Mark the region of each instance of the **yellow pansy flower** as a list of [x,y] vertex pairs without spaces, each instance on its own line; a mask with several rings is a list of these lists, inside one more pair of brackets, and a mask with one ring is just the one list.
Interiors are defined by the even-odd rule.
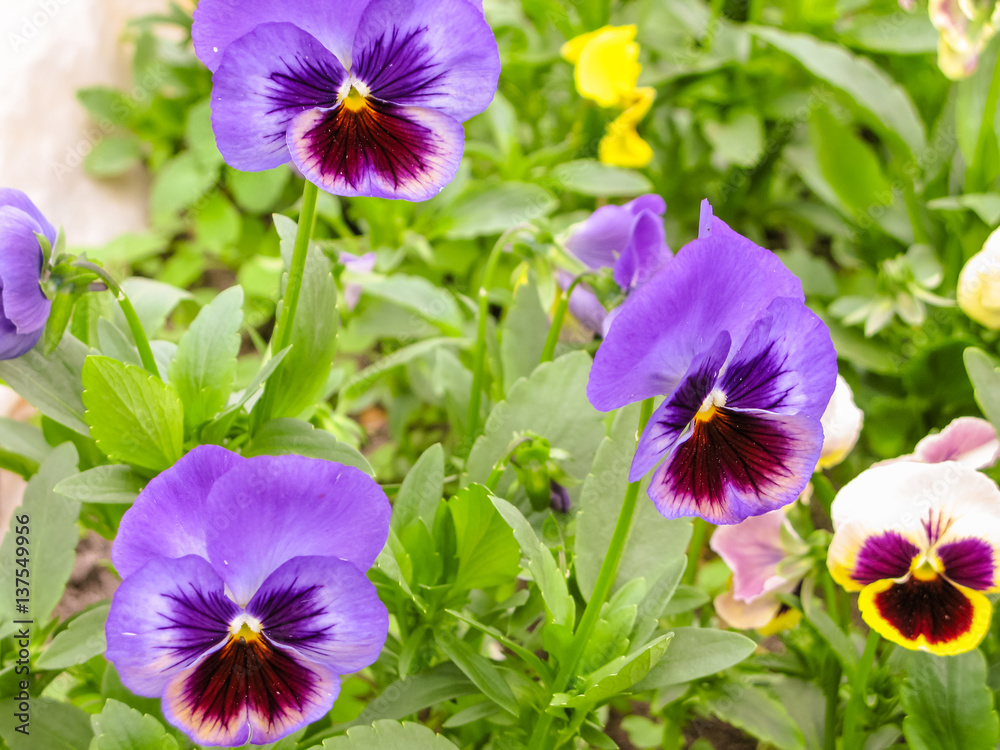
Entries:
[[606,134],[602,139],[599,145],[598,155],[601,162],[606,164],[630,168],[641,168],[647,166],[653,158],[652,148],[639,135],[636,129],[637,125],[649,112],[656,95],[655,88],[643,87],[630,92],[625,102],[626,110],[608,125]]
[[609,26],[576,37],[563,45],[561,53],[564,58],[575,65],[575,80],[578,91],[584,97],[595,101],[603,107],[627,106],[627,100],[636,87],[641,68],[638,62],[639,46],[635,41],[637,30],[635,25],[617,27]]

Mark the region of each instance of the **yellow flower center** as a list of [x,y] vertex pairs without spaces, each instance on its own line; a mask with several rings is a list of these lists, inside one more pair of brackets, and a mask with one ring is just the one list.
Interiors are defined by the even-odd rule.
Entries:
[[695,416],[695,420],[699,422],[706,422],[712,419],[720,408],[726,405],[726,396],[721,390],[713,390],[705,399],[699,410]]
[[239,639],[249,643],[262,639],[262,624],[258,619],[246,613],[241,613],[231,624],[229,630],[232,636],[232,640]]
[[342,103],[345,109],[354,112],[360,111],[368,107],[366,97],[358,91],[358,89],[352,86],[349,93],[344,99]]
[[915,579],[921,581],[935,581],[943,570],[943,566],[937,556],[930,553],[916,557],[911,563],[910,572]]

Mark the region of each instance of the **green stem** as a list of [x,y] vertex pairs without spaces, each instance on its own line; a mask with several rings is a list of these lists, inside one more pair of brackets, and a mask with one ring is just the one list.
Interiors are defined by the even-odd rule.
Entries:
[[[601,610],[610,592],[616,577],[636,507],[641,482],[633,482],[628,485],[619,516],[610,541],[607,553],[604,558],[592,593],[575,633],[566,658],[561,664],[552,688],[550,696],[564,691],[575,673],[582,654],[598,622]],[[554,716],[543,710],[528,743],[528,750],[539,750],[545,745]],[[637,435],[641,434],[653,412],[653,398],[643,401]]]
[[489,256],[478,294],[478,325],[476,345],[474,353],[472,389],[470,395],[467,424],[467,443],[470,449],[478,435],[481,400],[485,370],[489,308],[488,307],[488,293],[505,246],[509,239],[517,233],[526,229],[526,225],[519,225],[504,233],[495,244]]
[[710,524],[701,518],[694,518],[693,531],[691,542],[687,554],[687,563],[682,582],[688,585],[694,584],[697,576],[698,566],[703,548],[708,536],[711,527]]
[[554,353],[568,309],[570,298],[575,289],[584,279],[587,274],[582,274],[575,278],[566,291],[560,298],[553,316],[553,320],[541,355],[540,364],[552,361]]
[[863,738],[858,738],[859,724],[864,708],[868,685],[868,678],[871,671],[880,637],[876,630],[870,630],[863,655],[855,673],[850,699],[845,713],[843,735],[843,750],[863,750]]
[[314,231],[316,220],[316,211],[319,189],[316,185],[307,180],[304,188],[301,209],[287,284],[282,305],[281,315],[277,322],[272,342],[272,352],[279,352],[290,344],[297,308],[301,292],[309,245]]
[[996,138],[994,122],[1000,94],[1000,60],[994,66],[990,85],[977,141],[974,162],[968,166],[970,174],[966,181],[967,192],[974,193],[988,190],[990,186],[989,177],[985,174],[987,145],[990,138]]
[[96,264],[83,260],[78,260],[72,263],[73,266],[93,272],[107,285],[109,289],[116,297],[131,332],[143,366],[148,372],[158,378],[160,377],[158,369],[147,335],[133,306],[118,282],[110,273]]
[[827,667],[829,671],[824,687],[826,695],[824,737],[824,750],[836,750],[837,732],[837,725],[836,720],[839,707],[839,691],[842,673],[841,666],[835,658],[829,657]]
[[824,591],[824,596],[828,613],[831,618],[839,627],[843,628],[844,624],[841,619],[838,601],[838,591],[832,578],[824,566],[823,570],[820,574],[822,578]]

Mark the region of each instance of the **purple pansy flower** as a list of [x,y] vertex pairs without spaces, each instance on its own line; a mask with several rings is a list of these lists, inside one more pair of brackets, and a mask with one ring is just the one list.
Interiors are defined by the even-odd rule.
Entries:
[[[587,219],[574,228],[565,242],[566,249],[591,269],[612,268],[614,281],[627,293],[651,278],[671,260],[673,255],[667,243],[662,218],[666,211],[666,205],[661,195],[647,194],[621,206],[609,205],[600,207]],[[583,325],[596,333],[606,333],[615,312],[609,315],[592,291],[579,284],[570,295],[569,310]],[[565,290],[572,282],[572,277],[563,272],[560,276],[560,283]]]
[[14,359],[23,355],[33,348],[42,336],[52,304],[42,291],[40,283],[44,262],[44,256],[37,234],[43,235],[53,247],[56,242],[56,230],[22,191],[0,188],[0,360]]
[[213,124],[219,149],[233,168],[259,172],[292,161],[306,178],[330,193],[347,196],[371,196],[419,201],[433,197],[455,176],[464,150],[463,122],[486,109],[495,94],[500,68],[498,47],[479,3],[465,0],[202,0],[196,11],[192,33],[198,57],[214,72]]
[[374,663],[387,636],[388,613],[365,574],[387,540],[390,512],[388,498],[371,478],[351,466],[294,456],[242,458],[220,447],[200,446],[150,483],[124,517],[111,554],[123,581],[115,595],[106,627],[109,659],[114,662],[125,685],[139,695],[162,698],[165,717],[199,744],[232,746],[273,742],[327,714],[338,694],[341,676]]
[[716,218],[706,200],[703,204],[700,237],[680,251],[669,267],[634,292],[625,302],[595,357],[587,392],[593,406],[606,412],[643,399],[666,395],[642,435],[630,471],[630,481],[637,481],[656,465],[648,493],[664,517],[700,516],[713,523],[730,524],[788,505],[805,488],[820,456],[823,440],[820,419],[834,390],[837,375],[836,356],[826,325],[804,305],[801,285],[776,256],[739,235]]
[[982,469],[991,467],[996,463],[1000,454],[1000,442],[991,423],[984,419],[973,417],[959,417],[954,420],[939,433],[926,436],[917,443],[911,459],[927,463],[937,463],[947,461],[954,461],[974,469]]

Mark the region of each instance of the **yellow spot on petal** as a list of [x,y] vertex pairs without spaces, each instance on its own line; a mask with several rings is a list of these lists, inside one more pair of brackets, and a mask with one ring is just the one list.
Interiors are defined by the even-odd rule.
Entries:
[[626,106],[625,101],[629,94],[635,90],[641,67],[638,62],[639,46],[635,41],[636,25],[618,27],[606,26],[596,31],[579,36],[567,42],[562,49],[563,57],[576,65],[575,78],[577,89],[581,95],[605,107]]
[[716,414],[719,408],[723,407],[726,402],[726,397],[724,393],[718,390],[713,390],[705,399],[699,410],[694,417],[697,422],[706,422],[712,419]]
[[366,97],[359,92],[357,88],[352,87],[348,95],[344,98],[342,103],[343,107],[349,111],[356,112],[366,109],[368,106]]
[[935,581],[944,568],[937,556],[932,554],[915,557],[911,564],[910,571],[914,578],[921,581]]

